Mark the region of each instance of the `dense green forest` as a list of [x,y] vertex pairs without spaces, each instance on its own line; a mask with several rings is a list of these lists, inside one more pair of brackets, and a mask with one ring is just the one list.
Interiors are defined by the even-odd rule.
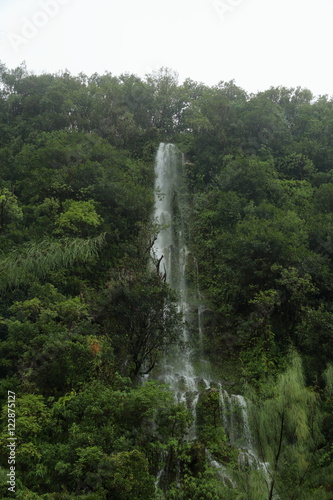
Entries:
[[[326,500],[333,499],[333,100],[326,96],[314,97],[309,89],[277,87],[250,96],[232,81],[209,87],[189,79],[180,84],[172,70],[163,69],[142,79],[132,74],[112,75],[30,74],[24,65],[12,70],[0,64],[0,395],[3,408],[0,459],[0,498],[83,500],[229,500]],[[176,403],[171,389],[153,379],[141,384],[142,377],[158,365],[164,351],[177,341],[182,322],[177,311],[177,296],[151,264],[151,246],[158,228],[152,219],[154,204],[154,161],[159,142],[172,142],[183,152],[190,204],[188,249],[195,258],[198,284],[206,305],[203,347],[217,377],[251,401],[251,427],[263,460],[270,463],[270,485],[267,489],[257,469],[241,464],[236,447],[229,446],[222,423],[215,418],[220,406],[215,391],[204,391],[200,401],[197,440],[186,439],[192,416],[185,404]],[[16,435],[15,493],[8,491],[8,390],[15,394]],[[226,484],[211,466],[208,455],[234,471],[235,485]],[[163,456],[172,469],[167,484],[156,486],[156,477]]]

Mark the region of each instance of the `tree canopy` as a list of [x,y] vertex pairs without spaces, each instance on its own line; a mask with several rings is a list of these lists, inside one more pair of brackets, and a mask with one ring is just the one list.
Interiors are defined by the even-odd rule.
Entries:
[[[180,83],[177,74],[166,67],[143,78],[132,74],[112,75],[30,74],[25,65],[11,70],[0,64],[0,395],[3,408],[0,459],[0,488],[3,499],[13,496],[7,489],[7,390],[16,392],[17,462],[17,498],[53,500],[226,499],[329,500],[333,490],[333,435],[332,430],[333,388],[333,284],[333,100],[327,96],[314,97],[309,89],[279,87],[251,95],[231,81],[210,87],[190,79]],[[164,353],[177,342],[182,325],[175,294],[152,265],[150,250],[158,229],[153,218],[154,159],[159,141],[175,143],[183,153],[189,204],[187,243],[190,263],[187,278],[194,295],[202,297],[206,307],[202,318],[202,356],[209,360],[216,374],[252,401],[251,423],[260,459],[271,464],[267,474],[241,462],[237,448],[229,444],[221,415],[218,388],[204,391],[198,397],[198,437],[191,443],[186,437],[194,416],[189,406],[175,402],[171,389],[153,379],[143,384],[139,381],[160,366]],[[156,488],[156,477],[167,462],[161,486]],[[222,473],[226,466],[233,470],[235,482]]]

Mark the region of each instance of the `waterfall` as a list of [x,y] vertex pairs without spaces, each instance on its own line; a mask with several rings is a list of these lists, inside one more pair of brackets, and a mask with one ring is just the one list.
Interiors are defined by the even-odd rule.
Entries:
[[[192,412],[194,423],[190,432],[189,439],[195,439],[196,404],[198,400],[199,393],[200,379],[196,376],[193,364],[193,351],[187,323],[189,319],[188,288],[186,282],[186,275],[188,256],[188,251],[186,245],[187,215],[188,211],[187,194],[183,171],[183,156],[173,144],[167,144],[161,143],[158,149],[155,166],[156,179],[155,184],[155,219],[161,227],[153,249],[153,255],[160,273],[177,293],[179,300],[178,308],[184,319],[184,323],[180,345],[165,357],[160,380],[168,384],[173,391],[178,402],[184,402]],[[208,381],[204,381],[204,386],[209,387]]]
[[[201,395],[208,391],[216,391],[219,398],[220,424],[225,429],[230,445],[239,450],[238,464],[241,469],[248,466],[268,472],[268,465],[260,461],[255,451],[250,429],[247,403],[243,396],[229,394],[219,382],[207,377],[207,361],[205,370],[198,374],[198,368],[203,360],[203,347],[204,328],[202,318],[204,309],[203,298],[197,285],[195,293],[197,304],[197,337],[196,342],[199,347],[199,352],[194,349],[189,327],[191,306],[189,302],[189,292],[187,282],[187,270],[189,254],[186,244],[188,205],[182,155],[174,145],[161,143],[157,153],[155,165],[155,208],[154,217],[160,229],[151,252],[158,272],[177,293],[179,302],[178,308],[184,319],[181,339],[178,346],[165,355],[158,378],[173,390],[177,402],[184,403],[192,413],[193,423],[187,437],[189,443],[197,439],[197,404]],[[225,484],[235,489],[236,485],[232,478],[232,474],[207,451],[207,459]],[[163,465],[157,476],[157,486],[165,470]],[[194,259],[196,270],[196,280],[198,283],[198,264]]]

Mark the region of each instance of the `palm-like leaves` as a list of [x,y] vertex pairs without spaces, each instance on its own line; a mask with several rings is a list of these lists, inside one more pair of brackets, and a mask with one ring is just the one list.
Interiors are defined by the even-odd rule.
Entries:
[[91,261],[95,259],[105,240],[105,232],[97,237],[85,239],[81,238],[71,238],[67,237],[58,240],[47,238],[39,242],[30,242],[16,249],[9,255],[0,259],[0,293],[8,288],[18,286],[23,283],[28,282],[33,277],[44,277],[51,271],[58,268],[66,268],[78,261],[85,262]]

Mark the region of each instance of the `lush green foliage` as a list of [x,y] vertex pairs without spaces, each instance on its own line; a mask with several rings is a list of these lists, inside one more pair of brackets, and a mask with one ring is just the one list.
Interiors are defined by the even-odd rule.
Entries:
[[[210,88],[189,79],[180,85],[175,74],[165,69],[141,79],[133,75],[30,75],[24,66],[11,71],[0,65],[0,395],[5,406],[8,389],[17,393],[17,460],[20,466],[17,481],[17,498],[53,500],[80,498],[88,500],[191,499],[271,499],[276,491],[282,500],[330,499],[333,489],[333,392],[332,261],[333,213],[333,102],[326,95],[315,99],[308,89],[273,88],[253,96],[227,81]],[[218,391],[204,391],[198,402],[198,439],[190,444],[185,440],[192,416],[183,404],[177,405],[167,387],[153,382],[138,384],[139,376],[149,373],[178,335],[180,324],[174,293],[150,265],[149,252],[156,230],[151,218],[153,206],[154,156],[159,141],[174,141],[184,153],[190,204],[189,251],[195,258],[195,277],[208,309],[204,316],[204,351],[222,377],[241,390],[247,385],[254,407],[253,427],[262,460],[271,462],[269,488],[262,471],[240,465],[237,449],[229,445],[219,414]],[[5,484],[7,467],[7,409],[4,405],[0,477],[2,498],[11,497]],[[235,487],[213,466],[214,460],[229,466],[237,483]],[[168,468],[158,492],[154,481],[164,462]]]

